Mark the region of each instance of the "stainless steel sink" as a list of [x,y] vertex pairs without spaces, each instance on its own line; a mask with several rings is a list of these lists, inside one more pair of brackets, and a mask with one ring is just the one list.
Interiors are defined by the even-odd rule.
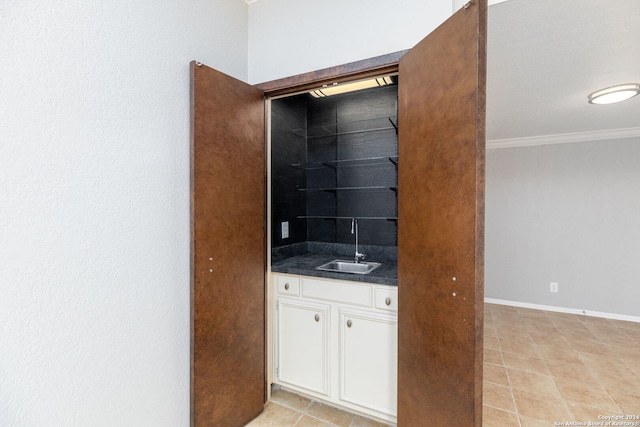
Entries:
[[382,264],[375,262],[362,262],[355,263],[354,261],[338,260],[334,260],[318,267],[315,269],[326,271],[346,273],[359,274],[368,274],[376,268]]

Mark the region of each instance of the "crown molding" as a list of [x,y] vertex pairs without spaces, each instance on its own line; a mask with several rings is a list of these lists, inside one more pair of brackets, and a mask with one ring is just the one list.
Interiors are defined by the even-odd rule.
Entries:
[[640,137],[640,126],[633,128],[628,128],[597,131],[571,133],[551,135],[545,135],[529,137],[507,139],[491,140],[486,140],[486,149],[493,149],[532,146],[582,142],[614,140]]

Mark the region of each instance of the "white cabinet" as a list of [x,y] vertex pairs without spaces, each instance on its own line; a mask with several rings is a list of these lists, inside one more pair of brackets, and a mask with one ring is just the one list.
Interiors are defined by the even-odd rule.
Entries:
[[282,386],[345,408],[358,411],[391,422],[396,422],[397,406],[397,288],[366,283],[323,279],[281,274],[274,274],[272,279],[276,313],[274,330],[275,344],[275,382]]
[[328,364],[329,360],[329,306],[310,302],[293,300],[289,298],[278,298],[278,329],[277,333],[278,343],[278,365],[277,376],[282,381],[312,391],[325,395],[329,394]]
[[396,414],[397,402],[397,317],[393,315],[358,310],[342,309],[340,313],[340,399],[355,404],[373,409],[387,414]]

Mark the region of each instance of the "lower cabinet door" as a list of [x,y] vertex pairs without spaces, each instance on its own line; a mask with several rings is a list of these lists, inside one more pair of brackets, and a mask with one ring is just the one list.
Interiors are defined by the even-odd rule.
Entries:
[[397,412],[397,315],[380,314],[353,310],[341,309],[339,317],[340,321],[340,399],[345,401],[391,415],[396,416]]
[[329,343],[330,333],[330,309],[328,305],[306,302],[285,298],[278,298],[278,353],[277,374],[279,381],[314,392],[329,395],[330,389],[329,367],[330,347]]

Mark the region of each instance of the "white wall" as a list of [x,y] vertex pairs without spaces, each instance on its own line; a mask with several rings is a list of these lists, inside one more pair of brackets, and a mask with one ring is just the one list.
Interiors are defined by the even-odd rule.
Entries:
[[[491,150],[487,152],[486,200],[485,297],[490,298],[629,316],[640,316],[640,150],[640,140],[636,138],[616,141],[589,142]],[[549,284],[553,281],[559,284],[559,293],[549,293]]]
[[2,0],[0,7],[0,426],[187,426],[189,419],[189,63],[193,58],[247,80],[247,5],[240,0],[196,0],[80,1]]
[[313,1],[271,0],[261,0],[249,6],[249,81],[254,84],[403,50],[412,47],[452,14],[452,0],[406,0],[395,2],[376,0],[317,0]]
[[[400,51],[411,48],[448,18],[469,0],[404,0],[395,2],[379,0],[256,0],[249,6],[249,82],[255,84]],[[512,0],[488,0],[489,5]]]

